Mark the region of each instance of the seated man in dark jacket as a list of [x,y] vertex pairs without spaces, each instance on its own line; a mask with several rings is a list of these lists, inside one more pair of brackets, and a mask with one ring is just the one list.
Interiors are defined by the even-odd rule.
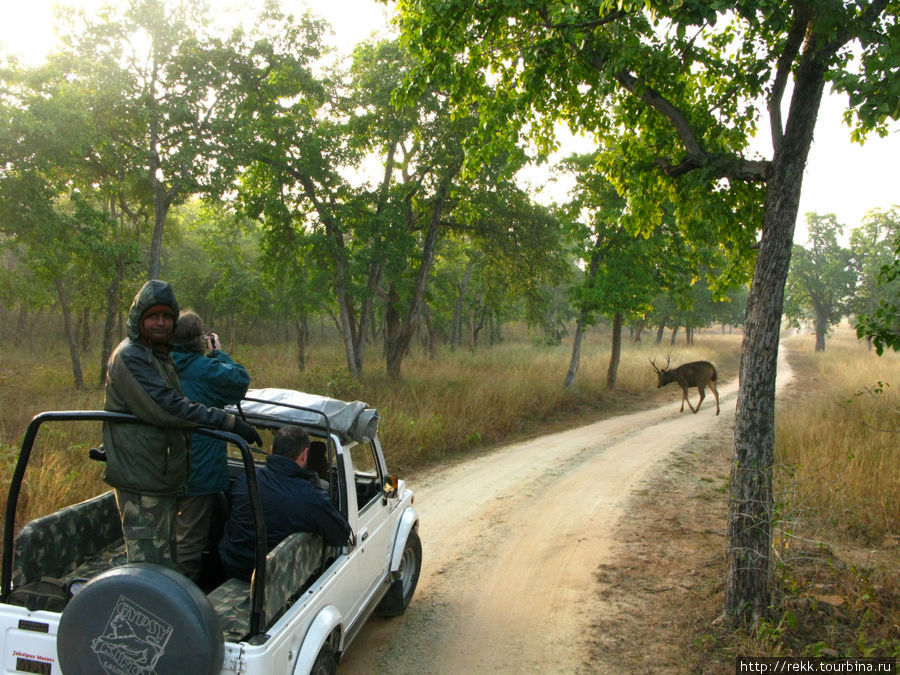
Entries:
[[[312,532],[322,536],[326,544],[339,547],[347,544],[352,531],[345,517],[331,503],[328,496],[317,484],[317,475],[307,468],[310,439],[305,430],[295,426],[284,426],[274,436],[272,451],[265,466],[257,471],[258,492],[267,532],[266,549],[270,551],[289,535],[298,532]],[[232,512],[219,545],[220,558],[229,576],[249,581],[254,565],[255,532],[245,476],[241,474],[236,480],[231,493]]]

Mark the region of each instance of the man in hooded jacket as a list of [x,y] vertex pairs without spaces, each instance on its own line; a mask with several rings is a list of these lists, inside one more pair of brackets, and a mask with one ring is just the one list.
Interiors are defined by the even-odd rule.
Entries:
[[104,422],[103,440],[107,458],[103,479],[115,489],[129,562],[154,562],[177,568],[176,539],[177,494],[183,490],[190,472],[189,431],[203,426],[237,433],[249,443],[262,444],[259,435],[251,425],[219,408],[211,408],[189,400],[183,395],[169,349],[179,310],[173,290],[166,281],[152,280],[144,284],[132,303],[127,324],[127,337],[114,350],[108,363],[105,410],[132,414],[148,424]]

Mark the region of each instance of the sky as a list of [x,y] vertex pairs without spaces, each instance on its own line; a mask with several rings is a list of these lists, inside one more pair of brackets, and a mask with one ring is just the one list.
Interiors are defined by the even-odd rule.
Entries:
[[[895,124],[887,138],[879,138],[873,134],[863,147],[850,142],[848,129],[842,122],[843,98],[827,94],[821,108],[814,141],[805,172],[795,242],[805,243],[805,213],[836,214],[839,223],[849,230],[859,225],[865,213],[873,209],[887,209],[900,203],[900,171],[897,166],[900,155],[900,125]],[[31,63],[38,63],[55,41],[52,18],[52,8],[58,0],[0,0],[2,19],[0,23],[0,45],[7,51],[18,55]],[[324,18],[335,30],[335,43],[340,53],[348,54],[354,45],[388,26],[390,11],[386,5],[370,0],[284,0],[283,6],[294,11],[307,6],[314,15]],[[221,10],[230,6],[246,8],[255,4],[253,0],[213,0],[212,5]],[[101,0],[69,0],[63,4],[92,10],[103,4]],[[761,139],[761,154],[771,158],[771,148]],[[529,182],[547,183],[537,172]],[[579,150],[584,150],[583,141]]]

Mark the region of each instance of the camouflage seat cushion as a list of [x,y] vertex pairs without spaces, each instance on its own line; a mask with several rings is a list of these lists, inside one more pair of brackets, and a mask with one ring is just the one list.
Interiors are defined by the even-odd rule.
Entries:
[[101,551],[96,555],[79,566],[70,574],[66,576],[66,580],[81,579],[90,579],[107,570],[127,564],[126,550],[124,541],[121,542]]
[[74,573],[79,566],[103,553],[124,544],[121,524],[113,490],[29,522],[15,539],[12,579],[13,588],[45,576],[60,578],[79,576]]
[[249,582],[231,578],[208,594],[208,598],[215,609],[219,617],[225,640],[229,642],[239,642],[249,633],[250,615],[250,586]]
[[[267,628],[283,613],[293,598],[299,594],[318,570],[322,560],[323,542],[320,536],[309,533],[294,533],[286,538],[268,553],[266,560],[266,593],[263,615],[263,626]],[[250,595],[251,584],[234,579],[230,579],[208,595],[220,618],[226,640],[235,642],[244,638],[249,631]]]

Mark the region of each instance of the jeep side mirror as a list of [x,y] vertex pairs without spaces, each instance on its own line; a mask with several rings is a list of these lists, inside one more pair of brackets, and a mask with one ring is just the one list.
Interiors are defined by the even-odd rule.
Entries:
[[398,484],[398,479],[397,475],[390,475],[385,483],[383,487],[383,493],[382,500],[385,505],[388,498],[397,496]]

